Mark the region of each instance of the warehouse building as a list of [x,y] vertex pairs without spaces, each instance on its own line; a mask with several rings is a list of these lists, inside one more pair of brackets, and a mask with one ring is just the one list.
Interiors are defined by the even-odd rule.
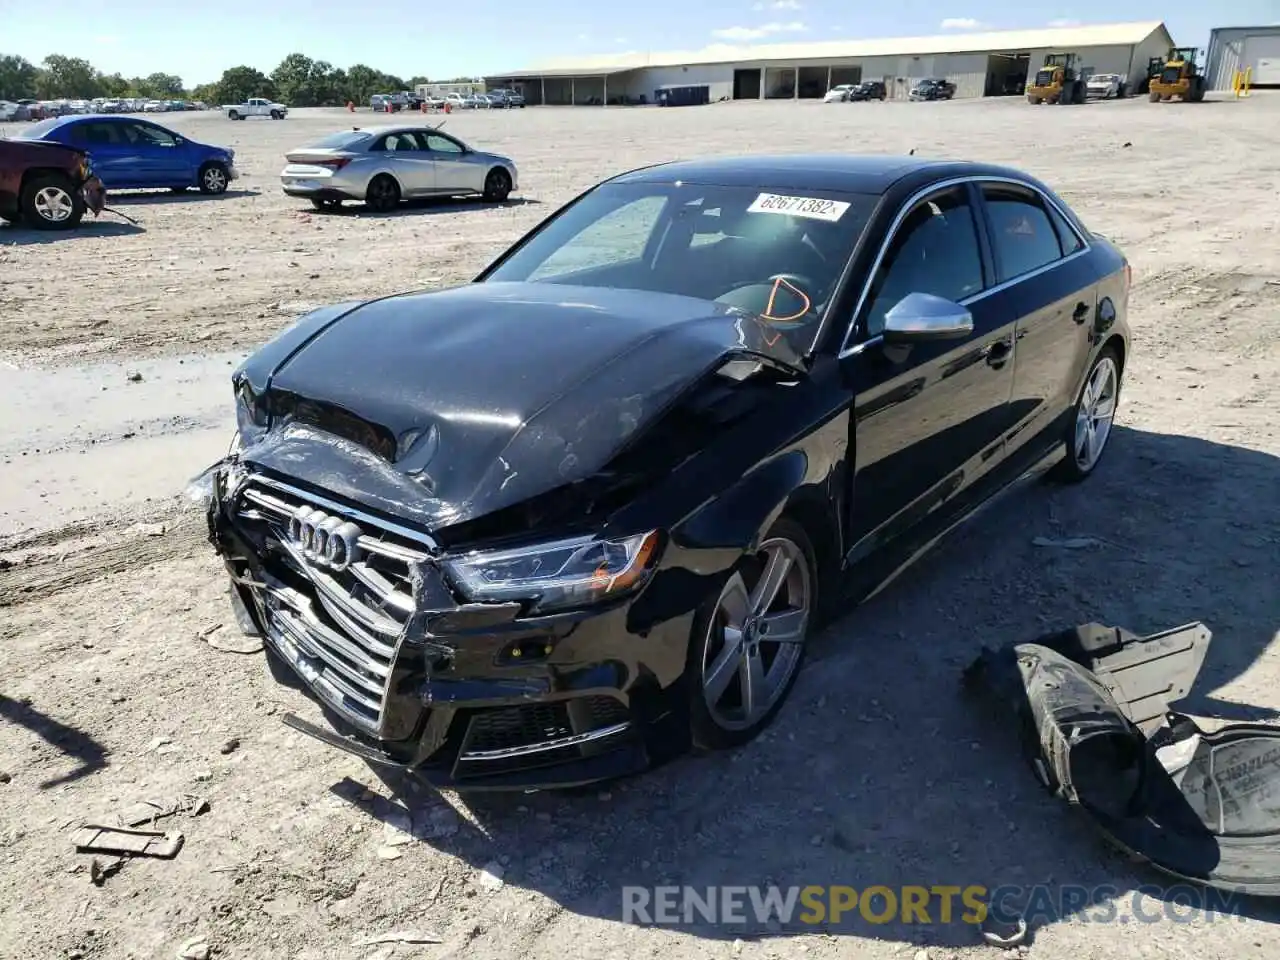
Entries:
[[1233,78],[1237,71],[1251,71],[1251,83],[1253,87],[1280,87],[1280,24],[1266,26],[1248,27],[1225,27],[1212,30],[1204,70],[1209,90],[1232,90]]
[[1162,21],[1151,21],[921,37],[740,46],[717,45],[694,51],[625,54],[559,61],[485,77],[486,86],[519,88],[530,104],[592,105],[655,102],[665,93],[679,92],[686,102],[711,102],[730,99],[820,99],[832,85],[882,79],[891,98],[904,99],[918,80],[935,76],[956,83],[956,97],[1022,95],[1028,74],[1034,74],[1048,53],[1077,53],[1083,73],[1116,73],[1128,76],[1134,87],[1143,78],[1149,58],[1162,56],[1175,44]]

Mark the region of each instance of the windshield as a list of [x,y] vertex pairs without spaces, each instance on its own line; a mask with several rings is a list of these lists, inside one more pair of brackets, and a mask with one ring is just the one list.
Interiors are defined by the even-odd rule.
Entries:
[[56,117],[37,122],[25,127],[17,133],[13,135],[13,139],[30,140],[42,139],[61,123],[61,119]]
[[531,281],[682,295],[738,307],[793,328],[817,322],[836,289],[839,279],[876,203],[876,196],[817,190],[762,191],[758,188],[708,184],[603,184],[563,211],[485,278],[486,282]]
[[344,149],[368,139],[372,134],[362,131],[347,131],[330,135],[312,144],[312,148],[327,149]]

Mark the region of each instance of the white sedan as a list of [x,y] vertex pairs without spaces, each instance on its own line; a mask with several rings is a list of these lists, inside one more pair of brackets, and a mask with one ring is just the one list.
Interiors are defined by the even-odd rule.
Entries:
[[1123,78],[1117,74],[1104,73],[1102,74],[1094,74],[1089,77],[1086,84],[1086,92],[1088,97],[1092,98],[1109,99],[1123,96]]
[[847,102],[855,84],[841,84],[831,88],[825,95],[823,99],[823,103],[840,102]]
[[404,199],[477,195],[490,202],[503,203],[518,186],[515,162],[504,156],[479,151],[431,126],[381,126],[366,130],[357,128],[328,136],[307,147],[291,151],[286,157],[287,164],[280,175],[283,191],[290,196],[309,198],[317,209],[334,209],[347,200],[362,201],[372,210],[388,213]]

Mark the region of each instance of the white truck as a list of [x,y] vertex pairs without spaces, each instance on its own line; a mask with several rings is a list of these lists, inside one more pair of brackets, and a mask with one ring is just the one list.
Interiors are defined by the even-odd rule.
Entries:
[[243,120],[249,117],[268,117],[277,120],[286,118],[288,108],[283,104],[263,98],[249,98],[245,103],[233,105],[222,105],[230,120]]

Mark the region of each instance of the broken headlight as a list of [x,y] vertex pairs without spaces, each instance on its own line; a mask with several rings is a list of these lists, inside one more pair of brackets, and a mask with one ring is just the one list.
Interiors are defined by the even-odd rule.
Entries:
[[639,589],[651,576],[658,553],[659,532],[651,531],[625,538],[606,540],[590,537],[577,538],[500,551],[481,551],[445,560],[445,565],[460,589],[474,602],[530,602],[530,613],[582,606],[622,596]]

